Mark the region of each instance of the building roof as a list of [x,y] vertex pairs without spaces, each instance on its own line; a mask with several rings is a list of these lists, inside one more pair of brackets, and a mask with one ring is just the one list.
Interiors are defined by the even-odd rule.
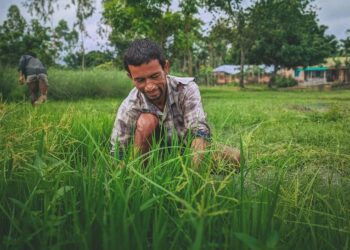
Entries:
[[265,73],[272,73],[274,70],[274,66],[270,65],[272,66],[268,66],[263,64],[258,66],[260,67],[260,68],[264,70]]
[[320,66],[321,67],[307,67],[301,70],[308,71],[325,71],[329,68],[328,67],[324,67]]
[[[224,73],[232,75],[239,74],[240,72],[240,65],[221,65],[213,70],[214,73]],[[263,64],[261,65],[244,65],[244,70],[246,71],[251,70],[255,67],[259,67],[265,73],[272,73],[274,68],[273,66],[267,66]]]
[[235,75],[233,74],[238,74],[240,71],[240,66],[238,65],[222,65],[218,67],[213,70],[213,72],[218,73],[222,72],[228,74]]

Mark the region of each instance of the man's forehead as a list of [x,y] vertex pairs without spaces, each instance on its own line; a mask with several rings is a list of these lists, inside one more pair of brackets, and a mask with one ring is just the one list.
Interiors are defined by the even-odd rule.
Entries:
[[147,76],[157,73],[164,71],[158,60],[156,59],[155,59],[140,65],[128,65],[130,73],[133,77],[143,76]]

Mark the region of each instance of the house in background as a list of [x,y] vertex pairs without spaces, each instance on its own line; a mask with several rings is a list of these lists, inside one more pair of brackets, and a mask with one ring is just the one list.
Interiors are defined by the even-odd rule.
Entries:
[[[277,74],[286,77],[291,77],[298,81],[300,86],[307,86],[327,84],[338,83],[350,83],[350,57],[334,57],[332,58],[327,58],[324,64],[306,67],[297,67],[293,69],[289,69],[285,68],[278,70]],[[245,79],[245,83],[249,82],[268,83],[270,80],[271,73],[273,72],[273,66],[257,65],[244,65]],[[217,84],[221,85],[235,82],[239,82],[240,74],[240,65],[223,65],[213,69],[213,75]]]
[[327,58],[325,63],[323,64],[312,67],[308,67],[304,69],[304,83],[316,83],[323,84],[335,82],[346,83],[350,83],[350,67],[349,69],[350,58],[344,57],[335,57],[331,58]]
[[240,72],[240,66],[238,65],[223,65],[218,67],[213,70],[213,74],[216,80],[216,83],[220,85],[222,85],[236,81],[236,77]]
[[300,86],[307,86],[336,83],[350,83],[350,70],[349,66],[350,58],[342,57],[336,57],[332,58],[327,58],[324,64],[306,67],[298,67],[294,69],[281,69],[277,73],[286,77],[292,77],[298,81]]
[[[253,82],[268,83],[270,79],[270,75],[273,71],[273,67],[269,66],[261,65],[244,65],[245,79],[245,83],[249,82]],[[218,67],[213,70],[213,74],[217,84],[222,85],[235,82],[239,82],[240,74],[240,65],[223,65]]]

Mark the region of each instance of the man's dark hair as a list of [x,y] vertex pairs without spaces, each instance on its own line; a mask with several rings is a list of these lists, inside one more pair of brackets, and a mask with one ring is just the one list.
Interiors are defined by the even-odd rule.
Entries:
[[143,39],[138,39],[132,42],[126,51],[124,55],[124,67],[129,73],[129,69],[128,67],[129,65],[138,66],[149,62],[152,60],[158,60],[163,69],[164,69],[166,61],[164,53],[161,47],[153,41],[147,38]]
[[37,57],[36,53],[31,51],[27,52],[26,54],[31,56],[35,58]]

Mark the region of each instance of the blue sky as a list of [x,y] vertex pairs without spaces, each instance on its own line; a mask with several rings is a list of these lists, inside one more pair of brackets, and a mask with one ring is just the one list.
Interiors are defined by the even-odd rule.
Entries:
[[[328,26],[327,34],[334,34],[338,39],[342,39],[346,37],[346,30],[350,28],[350,0],[315,0],[314,4],[318,6],[318,12],[319,23]],[[86,46],[87,50],[91,50],[105,47],[108,43],[106,37],[102,38],[97,34],[97,30],[102,11],[101,0],[95,0],[95,4],[96,10],[94,15],[86,21],[86,26],[90,37],[86,41]],[[65,19],[72,25],[74,21],[75,17],[74,9],[73,8],[66,10],[63,8],[65,4],[70,2],[70,0],[60,0],[60,9],[56,11],[53,17],[53,24],[57,23],[61,19]],[[22,15],[27,19],[31,19],[31,17],[21,3],[25,0],[0,0],[0,23],[2,24],[6,17],[7,11],[11,4],[15,4],[20,7]],[[200,17],[208,24],[212,17],[210,13],[207,13],[201,10]],[[173,0],[172,7],[176,9],[178,0]]]

